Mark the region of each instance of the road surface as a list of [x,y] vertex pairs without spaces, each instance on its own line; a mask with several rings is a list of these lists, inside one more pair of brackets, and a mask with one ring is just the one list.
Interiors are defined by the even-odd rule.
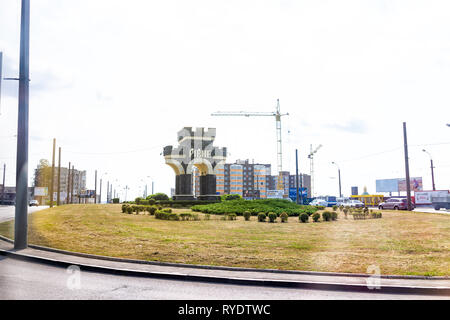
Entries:
[[[3,222],[14,219],[15,213],[15,206],[0,206],[0,223]],[[28,213],[30,214],[34,212],[42,210],[48,208],[49,206],[35,206],[31,207],[28,207]]]
[[258,300],[319,299],[449,299],[450,297],[370,293],[359,293],[340,291],[328,291],[304,289],[267,287],[184,281],[167,280],[127,276],[118,276],[112,275],[73,269],[68,270],[64,268],[38,263],[21,261],[6,257],[0,255],[0,299],[118,299],[122,300],[131,299],[158,299],[185,300],[189,299],[198,300],[241,300],[245,299]]

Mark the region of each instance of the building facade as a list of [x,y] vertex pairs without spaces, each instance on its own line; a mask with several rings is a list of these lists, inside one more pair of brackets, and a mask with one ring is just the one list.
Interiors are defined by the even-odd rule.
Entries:
[[[217,193],[221,195],[226,194],[239,194],[245,199],[263,199],[267,198],[269,191],[282,189],[284,198],[289,198],[289,188],[296,188],[296,184],[295,175],[291,175],[288,171],[282,171],[280,175],[271,175],[271,164],[252,163],[248,160],[238,160],[234,163],[226,163],[217,169],[216,180]],[[299,176],[299,188],[301,179],[302,187],[307,189],[308,197],[310,197],[310,192],[311,180],[309,175],[303,174]],[[199,173],[194,171],[193,188],[197,196],[199,190],[198,184],[199,182]]]

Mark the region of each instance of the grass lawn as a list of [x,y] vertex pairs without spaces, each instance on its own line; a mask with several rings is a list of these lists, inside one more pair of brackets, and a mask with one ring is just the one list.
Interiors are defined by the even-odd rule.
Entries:
[[[80,252],[117,257],[148,260],[197,264],[299,270],[365,273],[370,265],[380,266],[381,274],[450,275],[450,215],[405,212],[401,211],[383,211],[383,218],[363,220],[344,219],[344,215],[340,212],[338,221],[300,224],[297,217],[289,217],[288,223],[259,223],[254,215],[250,221],[244,221],[243,217],[237,217],[237,221],[222,221],[219,216],[211,215],[211,221],[163,221],[147,215],[130,215],[121,213],[121,205],[92,205],[66,205],[37,212],[31,215],[29,221],[29,243]],[[13,220],[0,224],[0,234],[13,239]],[[186,212],[182,208],[173,212]]]

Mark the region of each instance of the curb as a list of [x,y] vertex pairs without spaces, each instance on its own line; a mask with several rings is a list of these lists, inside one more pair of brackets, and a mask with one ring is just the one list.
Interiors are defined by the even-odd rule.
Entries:
[[[86,258],[94,259],[117,262],[129,263],[144,264],[160,266],[177,267],[197,269],[217,270],[228,271],[253,272],[273,273],[290,274],[297,274],[319,276],[330,276],[353,277],[358,277],[367,278],[371,276],[370,274],[322,272],[312,271],[285,270],[271,269],[244,268],[240,267],[215,266],[177,263],[141,260],[120,258],[81,253],[52,248],[36,245],[29,244],[28,247],[39,250]],[[380,278],[390,279],[413,280],[448,280],[450,277],[446,276],[429,276],[401,275],[380,275]],[[10,243],[14,243],[14,241],[10,239],[0,235],[0,239]]]
[[276,280],[248,278],[238,278],[220,277],[197,275],[192,275],[180,273],[169,273],[142,271],[120,268],[113,268],[88,264],[74,264],[69,262],[14,252],[0,249],[0,255],[23,261],[29,261],[47,264],[62,267],[67,267],[76,265],[86,271],[97,272],[126,276],[154,278],[170,280],[176,280],[215,283],[242,285],[264,286],[321,290],[336,291],[345,291],[379,293],[414,294],[429,295],[450,296],[450,287],[428,287],[406,286],[382,286],[378,289],[369,289],[367,285],[361,284],[329,283],[322,282],[304,281]]

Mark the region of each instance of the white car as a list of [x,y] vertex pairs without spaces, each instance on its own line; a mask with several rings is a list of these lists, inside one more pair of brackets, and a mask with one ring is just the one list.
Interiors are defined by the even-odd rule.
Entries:
[[344,203],[341,204],[345,207],[359,208],[363,208],[364,207],[364,203],[360,202],[362,201],[356,200],[350,200]]
[[31,200],[29,203],[30,208],[32,206],[39,206],[39,202],[36,200]]
[[328,203],[327,201],[320,199],[314,199],[313,201],[309,203],[309,205],[314,206],[323,206],[327,207]]

